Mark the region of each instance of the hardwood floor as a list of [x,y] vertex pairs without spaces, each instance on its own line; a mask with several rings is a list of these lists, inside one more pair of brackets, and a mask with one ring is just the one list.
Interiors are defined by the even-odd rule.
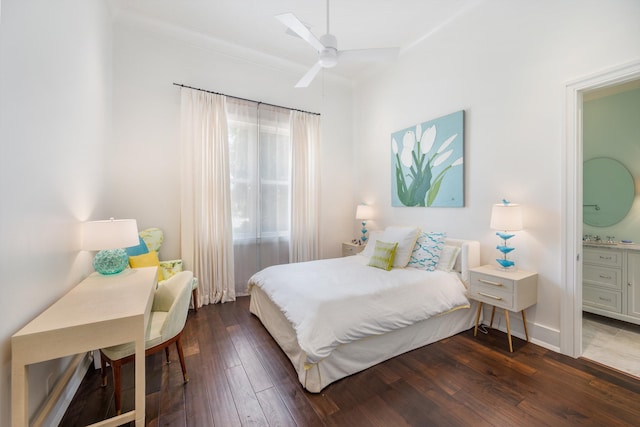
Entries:
[[[249,297],[242,297],[232,303],[205,306],[196,313],[190,312],[184,334],[184,350],[190,381],[184,385],[175,349],[171,352],[172,363],[166,365],[162,352],[147,358],[146,419],[149,426],[385,426],[636,426],[640,417],[640,380],[582,359],[571,359],[514,337],[514,353],[509,353],[506,334],[493,330],[474,338],[471,330],[400,356],[330,385],[317,395],[303,390],[289,361],[260,323],[248,310]],[[100,371],[89,370],[60,426],[79,426],[99,421],[114,413],[112,379],[109,372],[109,386],[100,388]],[[133,363],[123,369],[123,411],[133,408]]]

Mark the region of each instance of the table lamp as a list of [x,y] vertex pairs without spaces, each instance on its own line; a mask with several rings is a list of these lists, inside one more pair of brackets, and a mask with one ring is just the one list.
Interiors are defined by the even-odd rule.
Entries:
[[500,230],[495,234],[503,241],[496,248],[502,256],[496,260],[502,269],[506,270],[515,268],[515,262],[509,258],[509,254],[516,248],[508,245],[508,241],[515,235],[508,232],[512,232],[522,230],[522,213],[520,205],[511,203],[505,200],[500,204],[493,205],[491,217],[490,228],[496,230]]
[[360,238],[363,244],[366,242],[367,238],[366,220],[373,218],[373,212],[371,207],[366,205],[361,204],[357,206],[356,215],[356,219],[362,220],[361,224],[362,226],[361,231],[362,235]]
[[93,262],[94,269],[99,273],[105,275],[110,275],[122,272],[128,266],[128,256],[124,248],[139,245],[139,241],[137,223],[135,219],[127,219],[117,220],[113,218],[108,220],[94,221],[87,222],[83,224],[83,236],[82,249],[92,251],[96,250],[99,251],[95,256]]

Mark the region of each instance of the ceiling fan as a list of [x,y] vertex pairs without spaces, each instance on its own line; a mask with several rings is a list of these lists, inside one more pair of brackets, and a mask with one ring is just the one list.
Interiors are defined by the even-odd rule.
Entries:
[[330,33],[329,7],[329,0],[327,0],[327,30],[325,34],[318,38],[292,13],[285,13],[274,16],[292,31],[312,46],[319,53],[319,59],[312,67],[298,82],[295,86],[297,88],[306,87],[310,84],[321,69],[335,67],[339,62],[364,61],[379,61],[392,60],[396,58],[400,48],[376,48],[339,51],[337,47],[337,41],[335,36]]

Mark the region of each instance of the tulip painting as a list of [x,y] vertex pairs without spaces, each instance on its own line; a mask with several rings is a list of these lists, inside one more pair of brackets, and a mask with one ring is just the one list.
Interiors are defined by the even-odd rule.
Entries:
[[463,180],[463,158],[464,112],[460,111],[412,127],[395,132],[391,135],[392,179],[392,206],[403,206],[432,207],[438,206],[464,207]]

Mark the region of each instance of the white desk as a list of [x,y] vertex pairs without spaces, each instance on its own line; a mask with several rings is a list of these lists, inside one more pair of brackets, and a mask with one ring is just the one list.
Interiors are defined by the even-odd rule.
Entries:
[[12,427],[25,427],[29,426],[28,407],[28,365],[122,343],[135,342],[135,410],[97,424],[107,426],[114,426],[135,420],[138,427],[145,426],[145,333],[157,282],[157,267],[126,270],[119,275],[105,276],[93,273],[18,332],[12,336]]

